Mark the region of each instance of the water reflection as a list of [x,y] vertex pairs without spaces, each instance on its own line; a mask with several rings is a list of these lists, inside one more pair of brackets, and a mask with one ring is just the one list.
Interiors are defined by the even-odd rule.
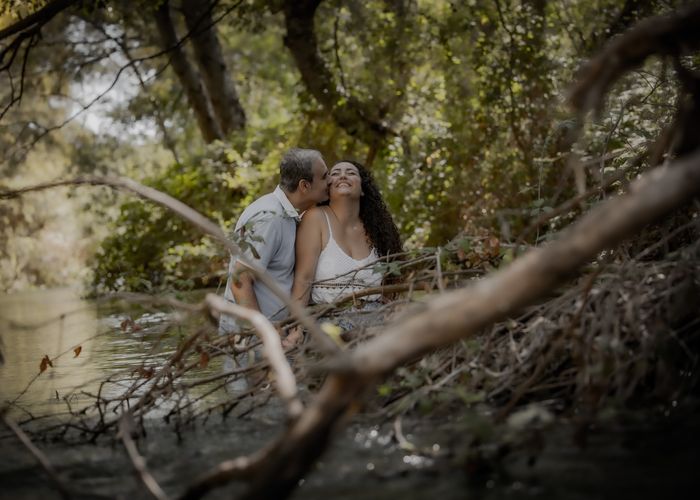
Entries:
[[[94,352],[94,342],[89,341],[97,332],[97,315],[95,306],[81,299],[75,290],[61,289],[62,290],[28,292],[0,297],[0,329],[4,343],[5,363],[0,369],[0,401],[14,400],[38,374],[38,378],[18,400],[18,404],[44,412],[57,403],[64,405],[61,399],[69,390],[97,377],[100,373],[99,367],[93,362]],[[49,367],[39,375],[41,359],[46,355],[52,360],[53,367]],[[81,347],[79,355],[75,356],[73,349]]]
[[[35,415],[52,414],[67,411],[66,398],[75,411],[94,400],[87,393],[96,394],[102,381],[115,374],[123,383],[109,384],[101,388],[101,397],[115,396],[122,393],[138,375],[134,371],[154,370],[174,351],[179,340],[190,331],[191,322],[180,324],[181,317],[174,312],[148,312],[136,307],[129,314],[102,306],[100,309],[92,302],[81,299],[77,290],[63,289],[18,294],[0,297],[0,330],[4,342],[6,363],[0,369],[0,405],[8,401],[17,401],[12,410],[16,414],[28,411]],[[220,363],[212,362],[207,368],[193,371],[192,376],[201,377],[220,369]],[[53,365],[40,374],[40,364],[43,357],[47,355]],[[81,350],[76,357],[75,350],[78,346]]]

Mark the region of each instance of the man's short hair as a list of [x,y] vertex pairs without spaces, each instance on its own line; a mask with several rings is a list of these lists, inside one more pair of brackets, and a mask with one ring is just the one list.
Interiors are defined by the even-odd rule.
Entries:
[[281,161],[280,166],[280,185],[284,191],[291,193],[296,191],[301,180],[305,180],[309,182],[313,182],[313,164],[316,159],[322,160],[322,156],[319,151],[312,149],[293,148],[286,152]]

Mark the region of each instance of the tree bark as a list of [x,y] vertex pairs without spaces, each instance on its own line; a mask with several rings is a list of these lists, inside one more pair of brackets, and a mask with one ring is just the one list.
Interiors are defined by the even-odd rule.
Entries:
[[189,102],[195,114],[199,128],[205,141],[209,143],[215,140],[224,140],[224,134],[214,115],[207,91],[195,69],[191,66],[183,49],[179,42],[171,17],[169,2],[165,1],[158,9],[155,14],[155,19],[164,49],[169,51],[170,59],[173,69],[185,91]]
[[389,132],[389,128],[378,119],[375,112],[355,98],[341,93],[328,67],[319,54],[314,26],[314,15],[322,0],[286,0],[284,4],[285,27],[287,31],[284,42],[291,52],[307,89],[333,118],[339,126],[352,136],[356,136],[368,144],[380,143]]
[[30,28],[33,28],[38,25],[40,27],[44,25],[48,22],[60,12],[66,9],[77,2],[77,0],[54,0],[31,14],[8,26],[0,31],[0,40],[10,37]]
[[192,35],[192,40],[195,56],[210,98],[214,113],[221,129],[225,135],[234,130],[244,130],[246,122],[245,111],[241,105],[237,91],[233,82],[228,73],[221,46],[217,37],[212,16],[213,1],[209,0],[205,1],[197,0],[184,0],[182,6],[185,22]]

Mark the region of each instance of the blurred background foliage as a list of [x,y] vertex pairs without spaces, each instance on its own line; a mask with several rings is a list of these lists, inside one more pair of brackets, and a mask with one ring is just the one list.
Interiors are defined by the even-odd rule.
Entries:
[[[230,229],[243,208],[256,197],[274,188],[280,156],[291,146],[319,148],[329,164],[346,157],[369,164],[409,248],[443,245],[461,234],[498,238],[502,243],[538,243],[605,194],[595,193],[533,232],[522,233],[534,218],[625,168],[621,180],[634,177],[647,163],[648,152],[676,107],[676,86],[662,61],[652,61],[619,82],[599,116],[582,130],[584,139],[573,144],[572,137],[581,128],[563,104],[576,70],[607,41],[643,17],[668,11],[684,2],[653,0],[302,0],[224,0],[211,3],[212,24],[199,28],[214,36],[222,58],[210,57],[224,67],[246,119],[212,138],[203,132],[198,111],[174,59],[190,63],[200,78],[207,74],[185,25],[191,2],[112,1],[84,2],[63,11],[44,26],[26,58],[21,51],[0,86],[3,115],[0,121],[0,186],[8,188],[83,174],[124,175],[169,193]],[[104,189],[83,188],[26,196],[21,201],[0,202],[0,290],[15,291],[30,287],[90,282],[97,291],[216,286],[228,260],[223,250],[183,222],[149,203]],[[0,1],[0,30],[46,6],[47,2]],[[180,53],[159,38],[165,12],[181,39]],[[24,74],[21,99],[13,102],[22,70]],[[300,30],[299,43],[289,36],[290,27]]]

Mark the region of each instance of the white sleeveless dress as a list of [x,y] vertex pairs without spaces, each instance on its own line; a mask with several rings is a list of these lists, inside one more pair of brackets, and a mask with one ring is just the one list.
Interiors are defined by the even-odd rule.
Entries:
[[[328,226],[329,234],[328,242],[319,255],[313,284],[311,290],[311,301],[315,304],[332,302],[341,297],[372,287],[381,286],[383,275],[370,267],[363,267],[379,259],[376,249],[373,248],[368,256],[363,259],[354,259],[342,250],[334,239],[330,222],[326,211],[322,209]],[[379,301],[380,295],[376,294],[360,298],[365,301]]]

